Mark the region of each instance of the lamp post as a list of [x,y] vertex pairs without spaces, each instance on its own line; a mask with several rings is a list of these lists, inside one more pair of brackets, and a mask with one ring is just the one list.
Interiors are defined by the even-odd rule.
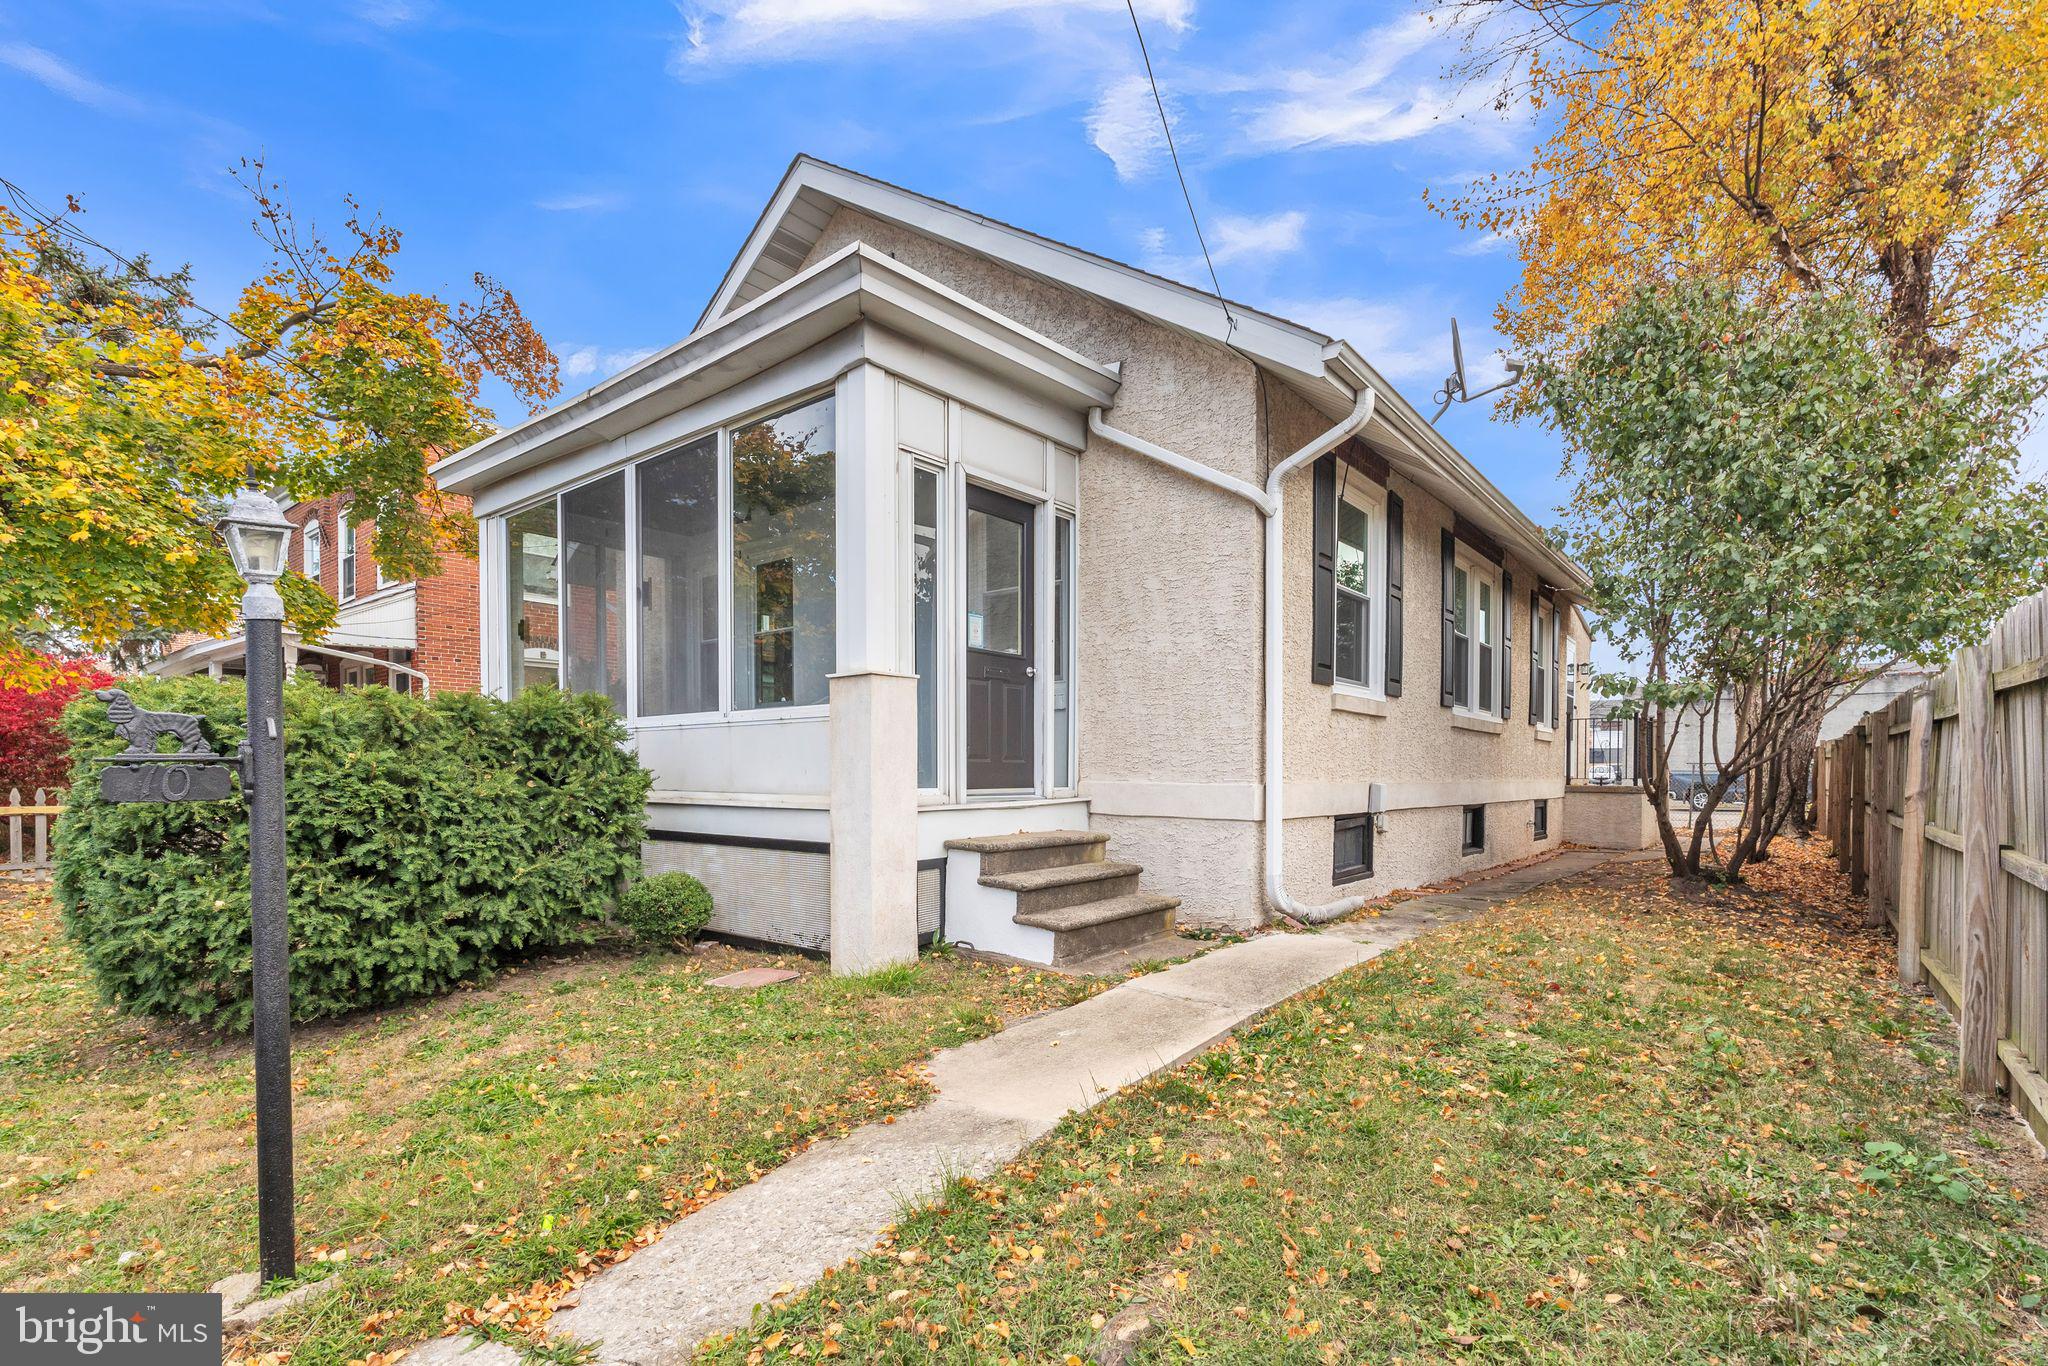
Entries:
[[256,1109],[260,1277],[265,1283],[295,1275],[285,828],[284,792],[282,600],[275,586],[293,529],[274,500],[258,490],[239,493],[221,524],[236,569],[248,586],[240,604],[244,621],[248,754],[243,777],[248,804],[253,966],[253,1030]]

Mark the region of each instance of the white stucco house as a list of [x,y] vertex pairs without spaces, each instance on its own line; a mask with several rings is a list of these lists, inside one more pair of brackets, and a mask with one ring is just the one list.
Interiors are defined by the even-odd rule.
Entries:
[[1384,893],[1554,847],[1565,831],[1561,697],[1585,655],[1584,575],[1345,341],[856,173],[799,157],[686,338],[592,388],[436,464],[440,487],[473,497],[481,533],[483,688],[502,696],[539,683],[608,693],[652,774],[647,867],[693,870],[711,886],[724,933],[830,951],[836,966],[861,968],[907,956],[930,933],[1036,962],[1066,962],[1191,921],[1251,927],[1280,911],[1320,918]]

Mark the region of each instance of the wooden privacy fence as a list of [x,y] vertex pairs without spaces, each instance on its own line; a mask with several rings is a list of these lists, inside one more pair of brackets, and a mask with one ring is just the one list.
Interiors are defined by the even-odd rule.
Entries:
[[1926,983],[1959,1020],[1961,1081],[1968,1092],[1988,1096],[2005,1090],[2038,1134],[2048,1137],[2048,854],[2048,593],[2015,605],[1984,644],[1964,650],[1937,679],[1863,718],[1848,735],[1820,746],[1816,769],[1817,817],[1856,893],[1867,897],[1871,924],[1890,924],[1897,936],[1899,977],[1908,984]]
[[6,860],[0,863],[0,880],[47,879],[50,875],[50,832],[54,819],[62,812],[61,793],[48,793],[43,789],[35,789],[32,801],[24,803],[20,789],[10,789],[6,804],[0,807],[0,821],[4,821],[6,830]]

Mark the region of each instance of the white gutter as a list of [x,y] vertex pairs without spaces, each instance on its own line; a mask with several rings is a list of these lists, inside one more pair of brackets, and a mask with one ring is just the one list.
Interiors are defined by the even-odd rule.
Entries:
[[1360,908],[1367,898],[1354,896],[1315,906],[1300,905],[1286,892],[1284,884],[1284,742],[1281,650],[1283,630],[1283,480],[1302,466],[1327,453],[1359,431],[1372,419],[1378,398],[1375,388],[1361,387],[1351,413],[1270,469],[1264,490],[1103,422],[1101,408],[1090,409],[1089,432],[1250,501],[1264,519],[1264,555],[1265,605],[1263,637],[1264,719],[1263,830],[1266,898],[1273,911],[1309,923],[1322,923]]

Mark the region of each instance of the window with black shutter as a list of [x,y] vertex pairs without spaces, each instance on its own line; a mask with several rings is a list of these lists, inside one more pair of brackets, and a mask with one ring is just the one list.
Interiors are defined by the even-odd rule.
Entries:
[[1313,467],[1313,556],[1311,681],[1322,686],[1334,681],[1336,516],[1337,456],[1328,453],[1316,461]]

